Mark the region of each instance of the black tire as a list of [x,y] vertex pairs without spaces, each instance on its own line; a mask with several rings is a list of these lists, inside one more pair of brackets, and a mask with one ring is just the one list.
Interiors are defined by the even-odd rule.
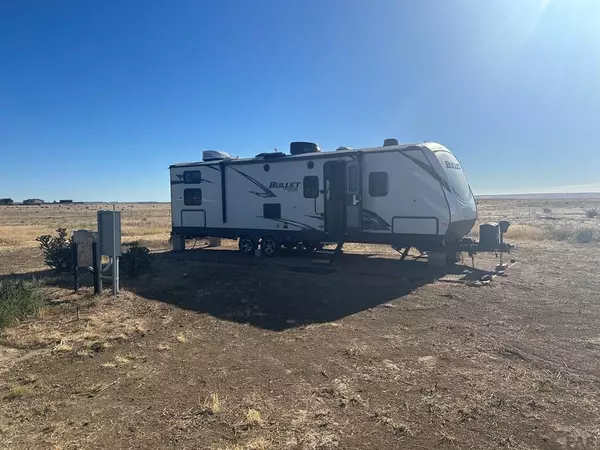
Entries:
[[261,238],[261,251],[264,256],[268,257],[272,257],[276,255],[280,247],[280,243],[273,238],[269,236],[265,236]]
[[240,236],[238,242],[238,247],[241,252],[245,254],[252,255],[253,255],[257,247],[256,243],[251,237],[247,236]]

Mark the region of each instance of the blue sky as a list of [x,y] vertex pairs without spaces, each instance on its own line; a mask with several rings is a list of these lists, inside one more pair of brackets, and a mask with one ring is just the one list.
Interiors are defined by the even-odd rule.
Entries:
[[395,136],[402,142],[438,141],[453,150],[466,170],[475,193],[552,192],[600,191],[600,0],[459,0],[383,1],[343,0],[273,1],[69,1],[0,1],[0,197],[120,201],[169,200],[168,164],[200,159],[202,149],[219,149],[244,157],[275,148],[286,151],[291,140],[317,141],[323,149],[380,145],[385,137]]

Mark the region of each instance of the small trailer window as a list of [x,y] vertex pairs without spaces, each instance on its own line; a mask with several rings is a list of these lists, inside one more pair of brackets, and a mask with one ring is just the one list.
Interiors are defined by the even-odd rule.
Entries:
[[369,195],[372,197],[385,197],[388,193],[388,176],[387,172],[373,172],[369,174]]
[[185,189],[184,192],[184,204],[187,205],[201,205],[202,203],[202,190],[200,189]]
[[358,167],[354,165],[353,165],[349,167],[348,176],[348,191],[351,192],[358,192],[359,183],[358,182]]
[[197,184],[201,183],[201,171],[184,171],[183,176],[185,185],[186,184]]
[[305,198],[317,198],[319,194],[319,180],[318,176],[305,176],[303,180],[303,190]]
[[263,204],[263,217],[269,219],[280,219],[281,217],[281,204],[279,203],[267,203]]

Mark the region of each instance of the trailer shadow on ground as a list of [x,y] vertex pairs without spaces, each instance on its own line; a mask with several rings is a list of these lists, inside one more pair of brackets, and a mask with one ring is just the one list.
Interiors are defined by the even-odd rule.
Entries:
[[[183,253],[164,252],[155,254],[154,273],[125,283],[125,287],[142,297],[167,303],[187,310],[208,314],[221,319],[248,324],[259,328],[277,331],[309,324],[331,322],[406,296],[420,287],[446,276],[449,270],[431,271],[423,261],[402,261],[390,258],[373,258],[370,254],[344,254],[335,267],[311,266],[309,258],[275,258],[266,260],[250,258],[231,251],[215,252],[190,251]],[[475,271],[458,265],[448,269],[458,277],[478,277],[485,272]]]
[[[335,267],[312,265],[310,255],[294,254],[268,259],[249,257],[230,250],[201,249],[177,253],[168,251],[153,253],[153,271],[133,280],[122,277],[122,288],[146,299],[159,301],[186,310],[207,314],[221,319],[275,331],[311,324],[332,322],[386,303],[392,300],[404,298],[417,289],[437,280],[463,282],[478,279],[487,272],[462,265],[450,266],[444,270],[431,270],[423,260],[400,261],[398,257],[387,257],[374,253],[349,253],[341,255]],[[46,285],[68,288],[73,286],[72,274],[58,275],[50,269],[12,275],[4,275],[0,278],[43,279]],[[81,286],[92,286],[92,276],[82,276]],[[105,283],[105,289],[110,289],[110,283]]]

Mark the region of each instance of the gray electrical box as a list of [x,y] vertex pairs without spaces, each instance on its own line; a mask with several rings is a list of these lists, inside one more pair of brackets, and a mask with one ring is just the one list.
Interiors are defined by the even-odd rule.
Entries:
[[108,211],[102,210],[97,212],[98,226],[98,236],[100,247],[100,254],[112,257],[119,257],[121,253],[121,211]]

